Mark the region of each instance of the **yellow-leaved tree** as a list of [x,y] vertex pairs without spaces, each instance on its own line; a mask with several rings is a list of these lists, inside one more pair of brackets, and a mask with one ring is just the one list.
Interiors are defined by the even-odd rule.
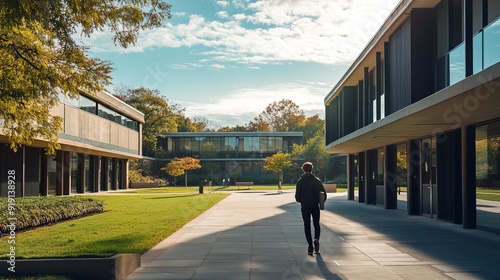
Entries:
[[182,175],[185,174],[185,171],[181,161],[177,160],[174,160],[170,162],[164,167],[160,169],[164,171],[168,174],[168,175],[173,177],[174,179],[175,180],[173,182],[175,187],[177,182],[177,177]]
[[111,82],[112,63],[88,55],[89,46],[83,44],[77,35],[89,37],[94,33],[109,31],[115,44],[125,48],[136,43],[140,31],[161,27],[165,19],[171,17],[170,11],[171,5],[161,0],[60,0],[42,1],[0,0],[0,117],[2,124],[0,132],[8,138],[11,147],[15,152],[19,146],[31,144],[35,138],[43,138],[48,142],[47,153],[51,154],[59,148],[58,137],[62,124],[62,118],[51,113],[51,109],[58,104],[60,95],[77,99],[82,90],[91,94],[105,89]]
[[278,190],[281,190],[281,183],[283,180],[283,171],[287,168],[291,167],[292,166],[291,155],[288,153],[284,153],[280,151],[280,152],[277,153],[269,157],[264,158],[265,165],[262,167],[266,170],[271,171],[278,174]]

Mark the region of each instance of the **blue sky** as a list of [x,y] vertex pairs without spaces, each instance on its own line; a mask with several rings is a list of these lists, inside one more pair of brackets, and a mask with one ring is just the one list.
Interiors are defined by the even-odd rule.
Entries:
[[398,0],[226,0],[167,0],[172,6],[172,19],[166,20],[162,28],[142,32],[136,45],[125,49],[115,46],[108,31],[98,32],[90,38],[81,38],[82,42],[91,46],[90,55],[113,62],[115,70],[112,74],[114,85],[108,88],[111,93],[116,86],[123,85],[133,88],[143,87],[159,90],[168,100],[186,108],[185,114],[189,117],[202,116],[219,126],[245,125],[263,111],[268,104],[285,98],[294,101],[309,116],[317,114],[324,118],[324,98],[337,82],[397,4]]

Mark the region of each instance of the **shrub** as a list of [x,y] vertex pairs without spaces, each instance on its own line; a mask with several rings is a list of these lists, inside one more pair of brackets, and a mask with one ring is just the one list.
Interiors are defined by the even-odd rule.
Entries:
[[16,218],[15,223],[15,227],[16,231],[55,223],[64,220],[76,218],[90,214],[103,212],[104,205],[103,201],[75,196],[76,197],[25,197],[15,198],[15,203],[10,202],[15,208],[10,216],[8,209],[9,204],[7,198],[0,198],[0,220],[6,221],[6,223],[0,223],[0,233],[6,233],[10,232],[8,218]]

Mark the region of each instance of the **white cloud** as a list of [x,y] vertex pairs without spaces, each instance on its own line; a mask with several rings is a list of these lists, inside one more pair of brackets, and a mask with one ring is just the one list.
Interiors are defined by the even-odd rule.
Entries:
[[216,69],[226,69],[226,66],[219,64],[214,64],[210,66],[211,68]]
[[217,1],[217,5],[222,8],[232,7],[230,11],[222,10],[217,13],[218,18],[210,20],[201,15],[190,15],[188,23],[173,24],[168,22],[165,27],[143,32],[136,45],[124,50],[113,45],[109,34],[102,32],[95,34],[89,42],[95,52],[142,52],[149,48],[157,47],[176,48],[184,46],[189,47],[202,46],[211,50],[203,53],[210,61],[257,64],[264,64],[288,61],[315,62],[327,64],[342,64],[352,61],[378,29],[398,0],[265,0],[252,2],[245,0],[234,0],[230,1]]
[[214,122],[222,126],[228,126],[243,125],[247,124],[260,114],[267,106],[273,102],[285,99],[290,99],[300,107],[305,112],[306,116],[311,116],[317,114],[324,119],[324,94],[330,87],[323,83],[315,83],[302,81],[298,81],[294,83],[281,83],[259,88],[242,88],[230,94],[220,97],[216,97],[212,100],[207,98],[202,102],[184,102],[174,101],[186,108],[186,116],[192,117],[201,115]]

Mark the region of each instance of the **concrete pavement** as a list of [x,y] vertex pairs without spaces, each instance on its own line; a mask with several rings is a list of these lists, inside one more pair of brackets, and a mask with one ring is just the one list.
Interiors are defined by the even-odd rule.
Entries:
[[377,206],[370,206],[347,200],[345,194],[330,194],[321,215],[322,234],[321,239],[321,255],[307,256],[307,249],[300,212],[300,205],[294,201],[294,191],[286,191],[282,193],[249,191],[234,193],[189,223],[146,253],[141,258],[142,267],[126,279],[131,280],[166,279],[253,279],[399,279],[500,279],[500,235],[478,230],[464,230],[461,226],[421,216],[409,216],[402,210],[386,210]]

